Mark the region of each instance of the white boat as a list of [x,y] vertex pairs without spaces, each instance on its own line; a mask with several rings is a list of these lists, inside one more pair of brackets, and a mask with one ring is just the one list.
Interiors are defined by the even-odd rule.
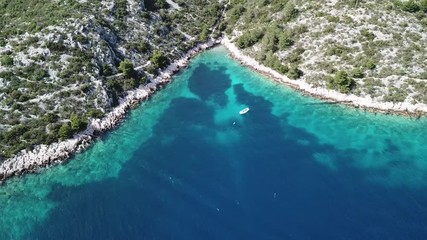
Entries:
[[245,114],[251,109],[247,108],[242,109],[239,113],[241,115]]

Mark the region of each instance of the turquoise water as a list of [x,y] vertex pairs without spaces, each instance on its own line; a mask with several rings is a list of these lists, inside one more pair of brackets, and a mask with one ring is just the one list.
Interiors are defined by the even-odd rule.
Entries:
[[[121,126],[97,141],[92,147],[66,164],[43,170],[38,174],[13,179],[0,188],[0,239],[424,239],[427,234],[427,132],[425,119],[413,120],[402,117],[368,113],[342,106],[326,104],[319,100],[301,95],[293,90],[269,80],[240,65],[228,57],[226,50],[220,47],[206,52],[195,59],[189,68],[174,78],[174,82],[132,112]],[[245,107],[251,107],[249,113],[242,116],[237,113]]]

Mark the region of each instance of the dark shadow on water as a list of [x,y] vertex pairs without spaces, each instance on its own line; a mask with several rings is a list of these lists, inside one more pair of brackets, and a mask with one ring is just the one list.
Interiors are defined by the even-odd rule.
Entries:
[[200,97],[204,101],[212,100],[221,106],[225,106],[227,103],[227,97],[224,92],[231,87],[231,81],[228,76],[225,72],[225,68],[221,67],[215,70],[210,69],[207,65],[201,64],[194,70],[193,74],[189,80],[188,85],[191,91]]
[[[415,199],[425,207],[426,194],[406,191],[405,194],[363,181],[365,173],[346,165],[356,153],[349,151],[341,151],[329,145],[320,144],[317,138],[303,130],[286,124],[286,116],[279,118],[271,114],[273,104],[261,97],[255,96],[245,90],[243,85],[234,86],[238,101],[251,107],[251,111],[245,115],[241,125],[232,127],[240,134],[240,141],[229,146],[218,144],[214,138],[219,129],[214,122],[214,110],[205,102],[215,96],[222,96],[231,85],[228,76],[201,65],[189,83],[190,89],[202,99],[175,98],[153,130],[153,137],[143,145],[123,167],[119,178],[73,187],[57,186],[49,197],[60,203],[46,222],[41,224],[27,239],[228,239],[421,239],[426,236],[426,212],[420,212],[419,207],[411,204]],[[313,159],[314,153],[328,153],[338,159],[341,164],[338,171],[332,171]],[[306,139],[310,144],[306,146],[297,143],[294,139]],[[203,78],[215,79],[213,83]]]

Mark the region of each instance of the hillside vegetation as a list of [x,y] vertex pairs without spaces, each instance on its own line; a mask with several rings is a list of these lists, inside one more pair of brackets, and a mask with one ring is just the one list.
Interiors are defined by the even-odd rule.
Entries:
[[203,0],[30,0],[0,0],[0,161],[15,154],[22,149],[30,149],[39,144],[47,144],[70,137],[85,128],[90,118],[100,118],[110,111],[129,90],[150,82],[163,68],[200,42],[226,34],[246,54],[296,81],[304,81],[316,87],[328,88],[342,93],[374,98],[378,101],[421,103],[427,103],[427,0],[305,0],[233,0],[227,1]]
[[159,69],[164,68],[171,61],[180,57],[188,50],[200,42],[206,41],[214,28],[219,22],[224,5],[206,0],[179,0],[175,1],[155,0],[100,0],[88,1],[66,0],[61,1],[49,0],[0,0],[0,160],[11,156],[23,149],[30,149],[37,144],[48,144],[55,141],[68,138],[85,128],[89,118],[101,117],[118,103],[119,98],[125,95],[126,91],[148,82],[158,74]]
[[227,23],[226,32],[245,53],[292,79],[299,79],[310,84],[364,97],[371,97],[379,101],[421,103],[427,103],[427,0],[418,1],[352,0],[330,0],[302,1],[280,0],[232,0],[230,8],[227,12]]

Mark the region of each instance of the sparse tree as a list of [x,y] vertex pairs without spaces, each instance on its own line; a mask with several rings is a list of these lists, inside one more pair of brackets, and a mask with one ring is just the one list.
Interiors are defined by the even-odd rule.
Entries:
[[73,132],[69,123],[64,123],[60,128],[58,132],[59,136],[62,140],[67,139],[71,137]]
[[413,0],[409,0],[407,1],[402,3],[403,10],[405,11],[414,13],[420,10],[420,6]]
[[161,69],[165,67],[169,64],[169,60],[163,53],[159,51],[155,51],[153,55],[151,56],[150,60],[153,65],[155,68],[156,69]]
[[293,19],[298,16],[298,11],[295,6],[292,2],[293,1],[289,1],[285,6],[284,13],[286,22],[287,21],[289,21]]
[[126,59],[127,60],[122,61],[119,66],[119,70],[125,75],[125,77],[131,78],[135,77],[136,73],[134,69],[134,67],[133,63]]
[[342,93],[349,93],[354,85],[355,83],[353,79],[348,76],[347,72],[346,72],[342,70],[338,71],[334,77],[329,79],[328,82],[328,87],[332,89],[335,89],[341,92]]
[[9,66],[13,65],[13,59],[12,57],[8,55],[5,55],[1,57],[0,60],[0,64],[4,66]]
[[276,25],[278,24],[273,24],[273,25],[267,28],[267,30],[262,39],[262,45],[264,49],[262,49],[266,52],[270,51],[275,52],[279,49],[278,48],[277,46],[279,41],[277,34],[278,36],[278,32],[280,32],[280,28]]
[[199,39],[204,42],[208,41],[209,36],[209,32],[210,32],[208,27],[205,25],[202,30],[199,36]]
[[290,32],[281,32],[279,36],[279,40],[278,45],[280,50],[283,50],[290,47],[294,44],[294,42],[291,37],[289,33]]
[[288,77],[292,79],[296,79],[300,78],[303,74],[303,72],[296,66],[298,65],[292,64],[289,69],[287,75]]
[[85,129],[87,125],[87,121],[82,117],[75,114],[73,114],[70,119],[71,121],[71,129],[76,132],[77,131],[81,131]]
[[420,9],[426,13],[427,13],[427,0],[421,0],[420,3]]

